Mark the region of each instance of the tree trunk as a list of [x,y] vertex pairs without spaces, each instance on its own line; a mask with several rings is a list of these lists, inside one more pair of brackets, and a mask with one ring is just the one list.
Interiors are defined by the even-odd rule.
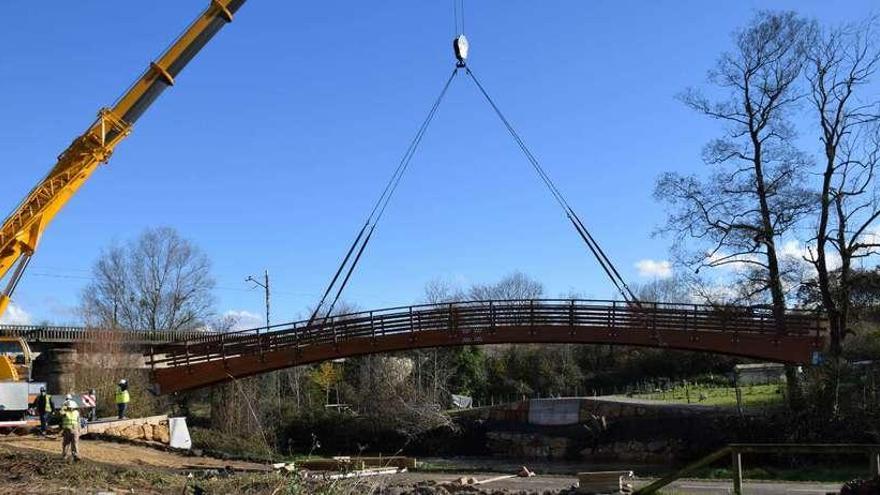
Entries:
[[[768,200],[763,168],[762,141],[758,132],[753,129],[751,134],[754,153],[753,163],[755,172],[756,190],[759,201],[763,231],[762,235],[766,250],[768,277],[768,282],[771,294],[772,308],[776,330],[780,334],[786,334],[786,303],[779,265],[778,255],[775,245],[775,233]],[[796,365],[786,365],[786,380],[788,392],[788,406],[793,411],[802,410],[804,403],[800,377]],[[751,107],[747,104],[746,112],[751,113]]]

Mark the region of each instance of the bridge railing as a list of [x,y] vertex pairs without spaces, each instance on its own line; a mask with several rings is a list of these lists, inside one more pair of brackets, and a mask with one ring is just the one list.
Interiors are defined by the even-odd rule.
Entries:
[[[618,301],[568,299],[564,300],[498,300],[459,302],[398,307],[336,316],[317,322],[305,321],[215,335],[203,335],[170,345],[153,347],[149,356],[152,366],[181,366],[247,355],[254,355],[286,348],[300,349],[306,346],[338,343],[353,339],[373,338],[438,330],[475,335],[504,327],[528,327],[538,331],[543,327],[592,327],[615,332],[636,329],[655,331],[692,331],[736,333],[778,333],[776,322],[771,311],[766,308],[657,303],[630,304]],[[823,330],[822,317],[813,311],[790,311],[785,318],[785,335],[821,335]]]
[[176,331],[157,331],[114,329],[107,329],[88,327],[63,326],[25,325],[0,325],[0,337],[8,337],[23,338],[31,342],[58,342],[71,343],[84,341],[136,343],[141,344],[165,344],[216,335],[216,333],[202,330]]

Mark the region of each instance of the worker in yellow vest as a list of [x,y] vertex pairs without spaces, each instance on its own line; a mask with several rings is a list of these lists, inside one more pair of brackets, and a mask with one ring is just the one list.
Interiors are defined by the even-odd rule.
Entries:
[[119,381],[115,397],[115,401],[117,405],[118,413],[118,419],[124,419],[130,400],[130,394],[128,388],[128,384],[126,378]]
[[80,431],[80,417],[77,404],[73,399],[72,394],[67,394],[66,399],[62,406],[61,411],[62,443],[62,458],[66,460],[68,456],[68,452],[70,449],[74,461],[79,461],[79,456],[78,447]]

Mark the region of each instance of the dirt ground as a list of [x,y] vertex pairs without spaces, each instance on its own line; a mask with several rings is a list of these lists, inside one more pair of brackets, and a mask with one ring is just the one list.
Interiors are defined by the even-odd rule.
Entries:
[[[127,444],[94,440],[80,440],[80,453],[83,458],[95,462],[125,467],[139,467],[162,468],[174,470],[195,469],[220,469],[231,467],[235,470],[267,470],[265,466],[253,463],[221,460],[205,457],[187,456],[167,451]],[[39,437],[38,436],[18,436],[0,437],[0,445],[17,449],[26,449],[45,453],[61,455],[61,441],[60,436]]]
[[[376,492],[385,495],[434,494],[444,494],[454,492],[444,487],[447,483],[454,482],[463,477],[479,480],[485,480],[497,477],[502,473],[469,473],[465,474],[455,473],[412,472],[398,474],[374,480],[362,479],[362,485],[372,484]],[[543,475],[529,478],[513,478],[492,482],[478,487],[463,487],[453,493],[521,494],[556,494],[573,487],[577,480],[574,476]]]
[[[448,484],[463,477],[486,480],[506,473],[475,472],[467,473],[417,472],[335,481],[317,478],[309,478],[296,474],[271,472],[266,465],[183,455],[142,446],[96,440],[82,440],[81,445],[82,463],[63,462],[60,457],[60,437],[9,436],[0,438],[0,494],[102,493],[107,494],[183,494],[314,495],[447,495],[454,494],[491,495],[511,495],[530,494],[551,495],[570,494],[576,481],[573,476],[540,474],[534,477],[505,479],[479,486],[455,487]],[[839,484],[817,483],[749,482],[748,493],[773,494],[823,495],[839,490]],[[667,493],[694,494],[728,494],[731,488],[731,481],[697,481],[681,480],[671,487]],[[648,480],[637,480],[636,485],[643,485]]]
[[[254,463],[182,455],[148,447],[97,440],[81,440],[80,452],[84,462],[74,464],[60,459],[61,437],[9,436],[0,438],[0,494],[13,493],[121,493],[155,494],[172,493],[244,493],[256,495],[286,493],[301,495],[316,493],[331,495],[358,495],[449,494],[442,485],[465,476],[480,480],[497,477],[499,473],[475,473],[461,474],[413,472],[351,480],[330,481],[321,479],[320,473],[312,473],[317,479],[296,479],[292,476],[269,472],[267,466]],[[542,476],[528,479],[519,478],[494,482],[482,489],[468,488],[455,492],[474,494],[556,493],[573,485],[574,477]]]

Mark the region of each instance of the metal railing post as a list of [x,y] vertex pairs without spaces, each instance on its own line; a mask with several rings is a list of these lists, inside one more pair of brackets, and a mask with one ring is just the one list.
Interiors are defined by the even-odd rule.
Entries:
[[494,333],[496,326],[495,310],[493,301],[490,301],[489,305],[490,319],[490,327],[492,332]]
[[657,315],[658,311],[657,302],[653,303],[652,325],[652,331],[656,332],[657,328]]
[[880,451],[872,451],[869,453],[870,467],[870,472],[871,478],[875,478],[880,475]]
[[226,334],[221,334],[220,339],[220,350],[221,358],[224,363],[225,367],[226,359],[225,338]]
[[616,329],[616,318],[617,306],[616,301],[612,301],[611,307],[609,311],[609,327],[613,329]]
[[742,495],[742,483],[743,485],[742,476],[742,456],[741,452],[737,450],[733,450],[732,454],[732,460],[733,490],[735,495]]
[[534,301],[532,298],[529,302],[529,325],[532,329],[532,331],[535,324],[534,319]]
[[455,322],[453,308],[453,303],[448,303],[447,314],[448,312],[448,332],[451,333],[455,332],[456,327]]

